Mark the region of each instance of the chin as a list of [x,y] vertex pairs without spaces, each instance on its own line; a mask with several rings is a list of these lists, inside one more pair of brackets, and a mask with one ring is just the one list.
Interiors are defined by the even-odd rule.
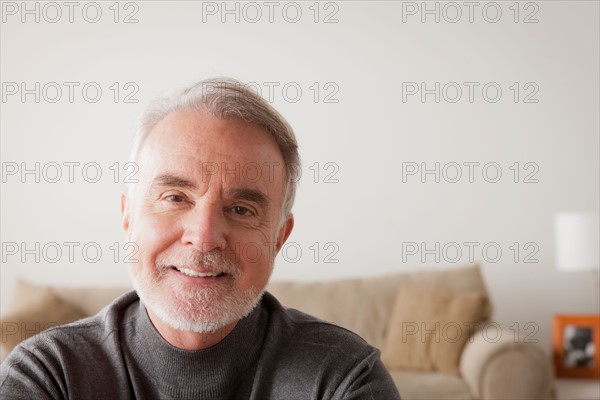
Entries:
[[172,329],[200,333],[214,333],[250,314],[260,301],[265,289],[252,288],[241,290],[236,287],[233,281],[227,284],[223,284],[203,287],[186,287],[177,282],[168,282],[165,276],[152,277],[139,270],[140,267],[130,266],[129,271],[133,286],[144,305],[148,308],[163,322]]

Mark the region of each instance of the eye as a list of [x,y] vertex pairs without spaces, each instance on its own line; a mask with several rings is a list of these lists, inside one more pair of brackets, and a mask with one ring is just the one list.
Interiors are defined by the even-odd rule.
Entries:
[[239,205],[235,206],[231,206],[230,211],[234,216],[239,217],[249,218],[258,216],[257,215],[257,214],[253,208],[246,207],[244,206]]
[[235,206],[234,208],[233,206],[233,211],[237,214],[243,216],[247,216],[252,214],[251,210],[248,209],[248,208],[241,206]]
[[168,195],[164,197],[164,199],[170,202],[179,203],[184,201],[185,200],[183,196],[179,195]]

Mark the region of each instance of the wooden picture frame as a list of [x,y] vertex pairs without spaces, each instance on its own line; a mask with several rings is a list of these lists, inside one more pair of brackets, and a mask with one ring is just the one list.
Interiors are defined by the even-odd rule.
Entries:
[[553,355],[555,371],[557,377],[571,378],[577,378],[600,379],[600,315],[555,315],[553,319]]

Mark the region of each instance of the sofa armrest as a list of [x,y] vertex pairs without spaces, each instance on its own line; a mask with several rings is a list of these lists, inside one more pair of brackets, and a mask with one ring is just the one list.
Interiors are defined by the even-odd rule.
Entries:
[[483,400],[502,399],[553,399],[552,380],[553,373],[550,360],[537,345],[515,342],[513,336],[505,330],[497,330],[501,336],[498,340],[487,337],[479,330],[469,339],[462,353],[459,368],[461,376],[467,384],[474,398]]

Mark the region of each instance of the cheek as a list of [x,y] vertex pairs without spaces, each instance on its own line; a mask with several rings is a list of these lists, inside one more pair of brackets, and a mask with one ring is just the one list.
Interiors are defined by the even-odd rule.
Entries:
[[178,241],[181,236],[179,228],[180,224],[172,219],[164,218],[157,216],[139,214],[132,222],[130,240],[136,244],[143,259],[150,260],[154,260],[158,254],[166,249],[174,243]]
[[254,231],[246,232],[231,232],[228,242],[230,246],[235,252],[235,257],[243,271],[241,281],[254,284],[262,284],[270,275],[274,259],[273,243],[276,239],[262,232]]

